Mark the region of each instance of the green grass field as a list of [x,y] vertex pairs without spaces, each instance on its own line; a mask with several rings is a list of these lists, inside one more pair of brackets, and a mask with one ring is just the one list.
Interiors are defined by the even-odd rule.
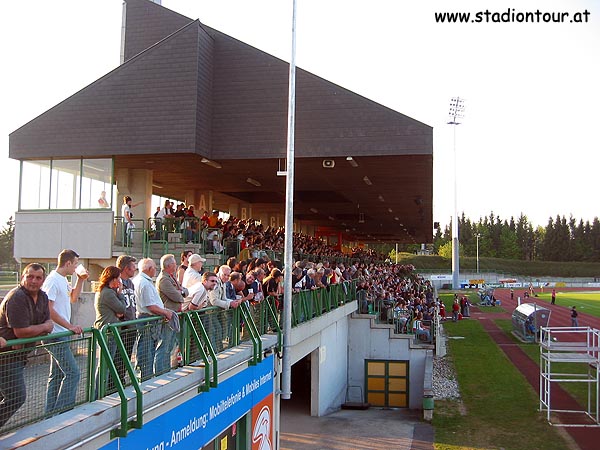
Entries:
[[[481,272],[488,272],[488,271],[527,277],[549,276],[556,277],[596,277],[600,272],[600,263],[593,263],[577,261],[569,262],[537,261],[531,261],[480,257],[479,262]],[[424,273],[428,271],[437,270],[451,271],[451,258],[445,258],[436,255],[424,256],[405,253],[399,253],[398,263],[403,264],[411,264]],[[460,256],[460,268],[464,271],[475,271],[477,266],[477,259],[473,257],[466,257]]]
[[[559,290],[556,291],[556,304],[567,307],[576,306],[579,311],[596,317],[600,317],[600,291],[586,292],[562,292]],[[549,303],[551,300],[551,292],[546,292],[542,293],[538,293],[538,298]]]
[[[540,359],[540,350],[538,343],[524,343],[520,341],[511,333],[512,329],[512,324],[510,320],[499,319],[494,322],[530,357],[539,367]],[[582,409],[585,409],[587,405],[588,387],[586,383],[579,383],[565,382],[558,384],[566,391],[579,403]],[[565,373],[569,373],[586,374],[588,369],[585,364],[563,363],[554,363],[552,367],[554,372]],[[594,388],[591,389],[593,394]],[[596,398],[593,396],[592,401]]]
[[[539,401],[538,396],[523,376],[513,365],[477,320],[466,320],[456,323],[447,323],[445,328],[449,336],[460,336],[464,339],[449,339],[449,356],[454,362],[462,397],[460,401],[447,400],[436,401],[433,423],[435,427],[435,450],[476,449],[495,449],[502,448],[506,450],[561,449],[569,448],[556,429],[547,424],[544,417],[537,410]],[[445,303],[452,302],[453,294],[442,294],[441,298]]]
[[[444,304],[446,313],[446,317],[451,320],[452,316],[452,309],[453,299],[454,294],[442,293],[440,295],[440,299]],[[480,302],[480,298],[478,294],[471,290],[466,291],[456,291],[459,293],[459,297],[465,294],[467,295],[471,304],[476,305]],[[508,312],[500,306],[495,306],[493,307],[482,307],[482,311],[489,313],[501,313]],[[446,291],[440,291],[443,292],[448,292]]]

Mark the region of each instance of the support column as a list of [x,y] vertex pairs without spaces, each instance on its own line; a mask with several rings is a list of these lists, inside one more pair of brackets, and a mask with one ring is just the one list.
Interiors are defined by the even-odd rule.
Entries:
[[143,203],[133,209],[134,219],[143,219],[145,220],[153,214],[151,201],[153,192],[152,184],[153,178],[153,171],[148,169],[121,169],[116,169],[117,187],[117,205],[116,215],[121,215],[121,206],[123,202],[123,197],[127,195],[131,197],[134,204],[142,201]]

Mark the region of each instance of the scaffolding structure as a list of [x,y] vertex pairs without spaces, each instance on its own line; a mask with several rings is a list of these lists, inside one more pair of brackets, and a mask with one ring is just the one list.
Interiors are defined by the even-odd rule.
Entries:
[[[570,427],[600,427],[599,407],[600,369],[600,330],[587,327],[542,327],[540,335],[540,411],[546,412],[548,423],[555,426]],[[553,384],[558,382],[581,383],[587,383],[587,410],[570,410],[552,408],[552,397],[551,393]],[[565,423],[553,421],[557,416],[552,417],[550,413],[575,413],[584,415],[592,421],[586,420],[579,421],[575,418],[573,422]],[[579,364],[580,370],[576,370]]]

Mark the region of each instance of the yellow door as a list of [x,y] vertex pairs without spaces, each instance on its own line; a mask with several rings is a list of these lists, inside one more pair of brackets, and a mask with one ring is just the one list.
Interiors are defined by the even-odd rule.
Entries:
[[408,361],[367,360],[365,361],[366,401],[373,406],[405,408],[408,407]]

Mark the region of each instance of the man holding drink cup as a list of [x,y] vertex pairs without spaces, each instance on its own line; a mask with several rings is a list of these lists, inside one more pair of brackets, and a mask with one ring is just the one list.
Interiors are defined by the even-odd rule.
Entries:
[[[73,250],[65,249],[58,255],[58,267],[50,273],[43,283],[42,290],[48,295],[49,301],[50,316],[54,324],[53,333],[71,331],[76,334],[83,334],[82,326],[71,324],[71,304],[78,301],[84,282],[90,275],[83,265],[79,263],[79,255]],[[47,414],[54,414],[73,408],[75,404],[77,389],[80,378],[80,372],[70,346],[70,335],[50,341],[46,349],[51,355],[50,371],[48,381],[45,410]],[[66,277],[70,275],[76,278],[74,287],[69,283]]]

